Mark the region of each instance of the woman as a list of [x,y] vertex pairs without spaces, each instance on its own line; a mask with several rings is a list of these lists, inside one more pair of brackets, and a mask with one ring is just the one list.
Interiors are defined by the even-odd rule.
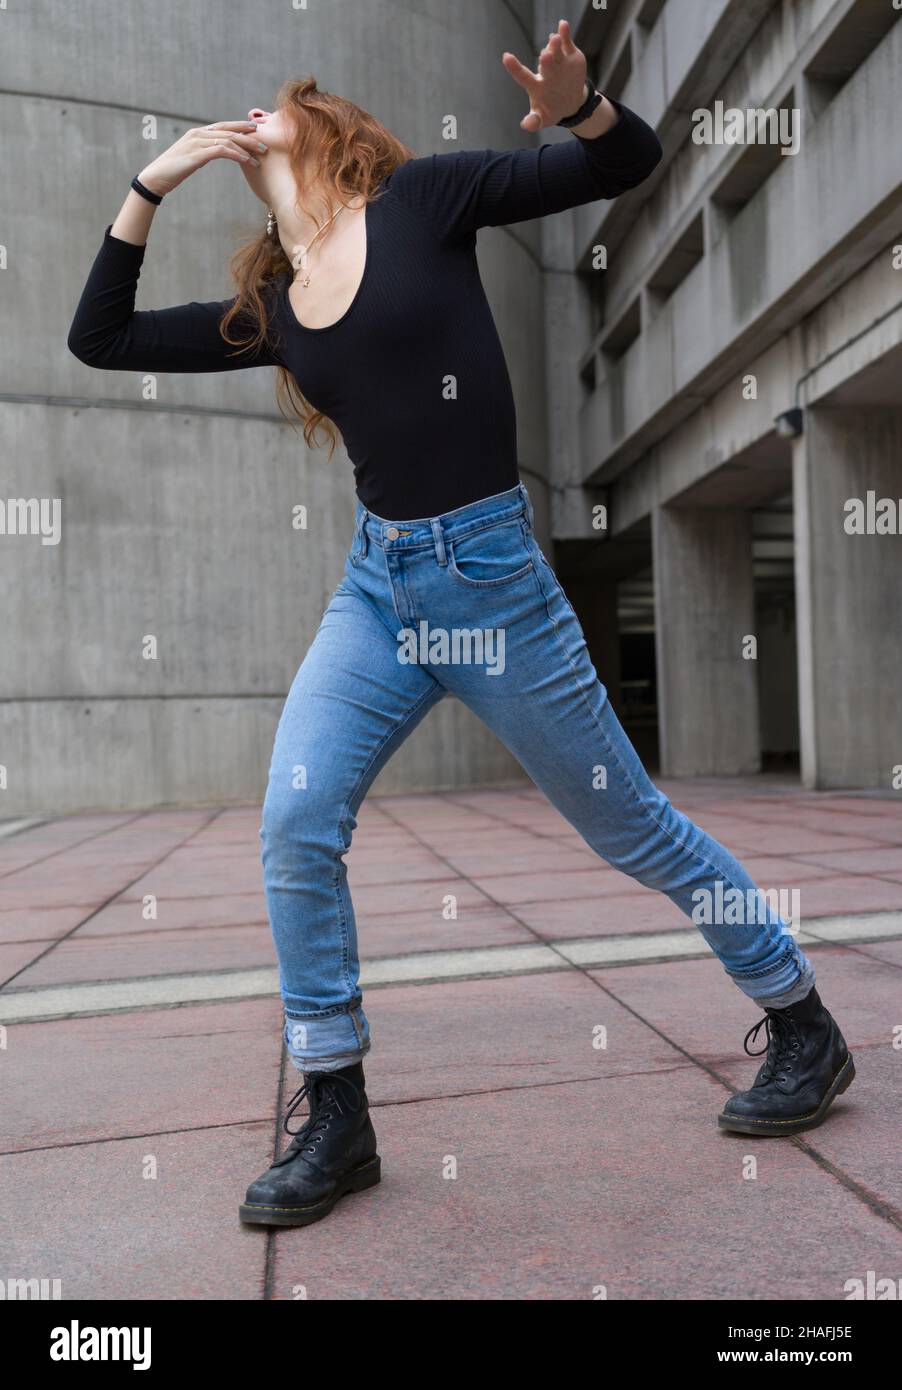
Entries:
[[[302,1225],[326,1215],[341,1195],[378,1183],[380,1163],[366,1097],[362,1060],[371,1043],[361,1000],[356,932],[343,861],[366,790],[391,754],[445,693],[456,694],[499,735],[541,789],[605,861],[666,894],[688,914],[728,889],[761,905],[749,876],[725,850],[675,809],[651,783],[611,709],[590,661],[576,616],[534,538],[530,501],[518,478],[513,400],[504,358],[478,273],[475,251],[478,228],[524,221],[620,193],[644,180],[661,157],[657,137],[636,114],[595,92],[567,22],[560,22],[532,72],[507,53],[503,65],[530,97],[525,131],[564,124],[575,138],[534,150],[459,152],[417,159],[368,113],[306,81],[286,84],[275,109],[190,132],[143,170],[104,240],[73,322],[69,347],[91,366],[136,371],[216,371],[263,365],[279,367],[282,398],[303,421],[308,443],[340,430],[356,471],[357,521],[345,572],[289,693],[276,736],[261,830],[266,897],[279,958],[287,1046],[304,1080],[284,1120],[291,1146],[248,1191],[241,1217],[265,1225]],[[815,1126],[855,1072],[842,1035],[816,994],[810,965],[777,915],[768,909],[702,926],[704,936],[741,990],[764,1007],[767,1039],[766,1056],[752,1089],[728,1101],[719,1124],[742,1133],[789,1134]],[[237,259],[235,300],[135,313],[136,284],[155,207],[185,178],[216,158],[236,161],[267,210],[266,227]],[[306,1095],[310,1117],[295,1133],[288,1122]]]

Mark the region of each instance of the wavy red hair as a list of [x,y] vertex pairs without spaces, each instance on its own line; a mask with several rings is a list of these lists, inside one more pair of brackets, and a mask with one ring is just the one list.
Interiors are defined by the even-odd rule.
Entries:
[[[300,190],[310,175],[332,191],[340,203],[358,196],[372,202],[381,181],[393,170],[413,157],[414,153],[373,116],[349,100],[318,89],[314,76],[284,82],[277,95],[276,108],[285,112],[295,128],[290,157]],[[268,287],[280,274],[294,275],[294,268],[276,236],[263,231],[237,251],[230,266],[238,290],[233,303],[221,319],[220,328],[226,341],[244,350],[258,350],[266,344],[268,335],[267,313],[264,295]],[[292,375],[282,367],[278,368],[277,401],[284,417],[301,422],[307,447],[317,448],[328,442],[330,459],[340,438],[335,424],[306,400]]]

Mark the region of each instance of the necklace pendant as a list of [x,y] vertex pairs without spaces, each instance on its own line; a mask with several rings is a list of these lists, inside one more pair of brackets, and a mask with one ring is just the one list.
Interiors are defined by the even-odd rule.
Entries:
[[310,279],[309,275],[303,279],[301,283],[303,288],[309,287],[310,283]]

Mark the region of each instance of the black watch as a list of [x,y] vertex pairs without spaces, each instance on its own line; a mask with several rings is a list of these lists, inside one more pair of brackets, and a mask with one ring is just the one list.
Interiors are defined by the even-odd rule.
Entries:
[[559,126],[569,129],[584,122],[593,114],[603,99],[603,94],[597,91],[590,78],[586,78],[586,90],[587,94],[585,102],[572,116],[564,118],[557,122]]

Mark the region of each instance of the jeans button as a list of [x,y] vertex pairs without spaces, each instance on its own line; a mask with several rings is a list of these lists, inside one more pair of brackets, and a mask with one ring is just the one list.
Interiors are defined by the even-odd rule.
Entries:
[[392,526],[387,529],[386,534],[386,538],[391,541],[396,541],[399,537],[400,533],[397,528]]

